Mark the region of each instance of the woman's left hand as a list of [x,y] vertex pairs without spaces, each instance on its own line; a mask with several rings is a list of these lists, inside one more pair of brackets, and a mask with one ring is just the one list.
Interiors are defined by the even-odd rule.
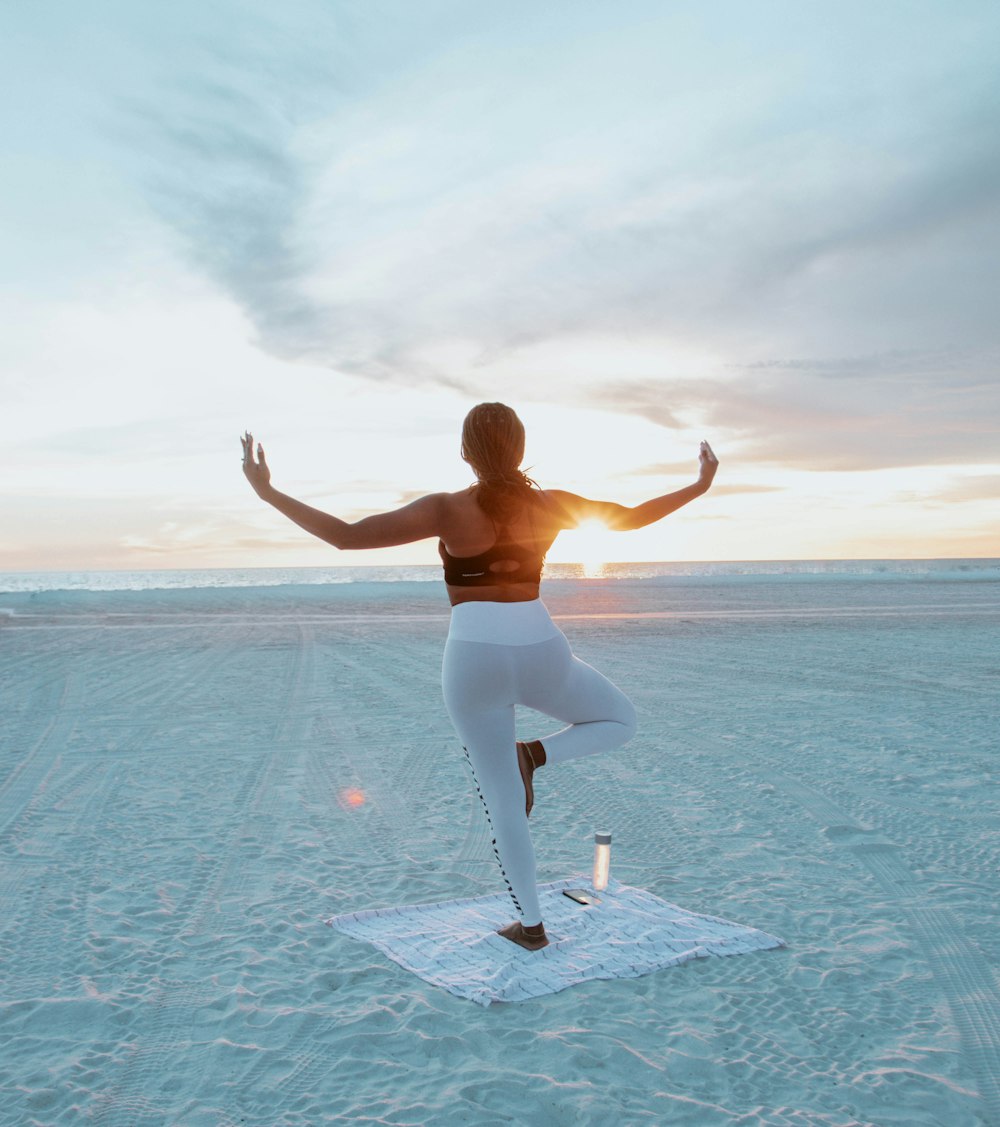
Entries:
[[259,495],[270,486],[270,470],[266,463],[264,451],[262,445],[258,443],[257,450],[258,461],[254,462],[253,441],[253,436],[248,430],[241,438],[243,450],[243,473],[255,491]]
[[707,490],[711,485],[719,465],[718,460],[707,441],[702,441],[700,445],[699,462],[699,481]]

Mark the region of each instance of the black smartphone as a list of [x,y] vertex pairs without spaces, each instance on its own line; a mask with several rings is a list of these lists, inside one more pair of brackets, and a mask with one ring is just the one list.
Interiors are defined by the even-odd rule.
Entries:
[[577,902],[585,905],[598,904],[601,902],[599,898],[583,889],[564,889],[563,894]]

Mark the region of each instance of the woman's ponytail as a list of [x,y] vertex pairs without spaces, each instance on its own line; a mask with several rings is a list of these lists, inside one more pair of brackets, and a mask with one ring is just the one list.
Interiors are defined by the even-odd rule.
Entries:
[[538,485],[519,468],[524,454],[524,428],[516,413],[509,407],[500,403],[483,403],[473,408],[464,420],[462,436],[462,457],[475,471],[478,481],[477,498],[481,507],[492,519],[509,520],[528,501]]

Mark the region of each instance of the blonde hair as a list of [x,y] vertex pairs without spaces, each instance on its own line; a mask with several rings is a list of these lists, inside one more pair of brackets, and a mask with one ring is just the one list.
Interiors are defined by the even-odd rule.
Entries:
[[538,485],[519,468],[524,455],[525,439],[524,426],[514,410],[501,402],[480,403],[470,410],[463,422],[461,456],[473,469],[477,478],[477,498],[482,508],[491,518],[508,519],[529,499]]

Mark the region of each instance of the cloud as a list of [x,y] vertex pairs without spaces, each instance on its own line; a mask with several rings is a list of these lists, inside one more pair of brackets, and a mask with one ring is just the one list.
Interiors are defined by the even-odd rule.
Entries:
[[[677,25],[673,15],[652,4],[631,22],[595,9],[578,25],[557,27],[526,8],[449,26],[446,6],[385,22],[386,8],[323,24],[319,6],[303,9],[320,22],[310,42],[255,12],[256,33],[221,51],[215,43],[152,98],[124,103],[147,156],[143,176],[153,208],[179,236],[189,258],[239,305],[272,355],[408,386],[435,384],[478,395],[502,386],[511,398],[596,405],[677,430],[696,425],[719,429],[743,460],[809,469],[857,469],[986,459],[999,418],[994,264],[1000,249],[1000,152],[994,143],[990,60],[952,19],[927,10],[904,27],[874,12],[846,9],[822,44],[804,22],[762,23],[733,6],[734,28],[760,47],[752,62],[714,41],[708,17]],[[630,367],[579,376],[559,357],[597,337],[663,348],[662,369],[653,376]],[[694,371],[682,357],[699,352],[715,356],[715,370]]]
[[265,348],[277,357],[305,359],[324,346],[323,312],[302,293],[301,280],[309,268],[307,252],[294,240],[294,221],[305,192],[302,169],[289,150],[289,140],[274,112],[253,95],[218,83],[200,82],[169,98],[169,111],[155,106],[134,107],[135,131],[155,140],[155,158],[145,171],[150,202],[157,213],[180,235],[189,258],[236,301],[248,316]]
[[979,474],[952,478],[944,488],[926,495],[907,493],[905,499],[944,504],[987,501],[992,502],[1000,502],[1000,474]]
[[651,464],[630,470],[617,476],[672,476],[680,474],[691,474],[694,467],[694,459],[689,459],[684,461],[668,462]]
[[[676,477],[680,475],[690,477],[694,471],[691,461],[685,462],[660,463],[639,467],[617,477],[651,476]],[[787,487],[779,485],[744,483],[727,484],[723,483],[714,483],[712,489],[713,493],[719,495],[729,495],[780,492]]]
[[44,435],[27,440],[15,441],[10,444],[11,451],[24,461],[56,458],[71,458],[77,465],[94,460],[107,462],[111,450],[116,460],[131,460],[139,458],[145,460],[175,458],[192,455],[204,449],[205,436],[195,424],[184,418],[171,418],[161,414],[153,418],[139,419],[123,424],[78,426],[56,430]]
[[936,350],[859,357],[757,362],[724,379],[633,381],[589,392],[593,402],[667,426],[698,425],[715,438],[722,460],[815,470],[863,470],[929,464],[980,464],[995,461],[997,422],[1000,417],[1000,382],[995,378],[1000,356]]
[[785,490],[784,486],[746,484],[726,484],[713,484],[712,489],[713,494],[722,495],[755,494],[777,492]]

